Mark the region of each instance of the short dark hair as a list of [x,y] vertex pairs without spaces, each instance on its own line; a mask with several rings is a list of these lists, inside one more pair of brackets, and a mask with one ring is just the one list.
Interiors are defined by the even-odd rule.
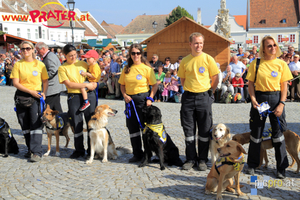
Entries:
[[64,46],[62,51],[64,51],[62,52],[66,55],[72,51],[76,51],[76,49],[73,45],[69,44],[68,44]]

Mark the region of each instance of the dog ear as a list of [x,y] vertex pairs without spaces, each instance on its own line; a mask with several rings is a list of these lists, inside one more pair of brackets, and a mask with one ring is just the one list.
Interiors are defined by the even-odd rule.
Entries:
[[230,132],[230,128],[226,126],[226,134],[229,134]]
[[245,154],[247,154],[243,147],[242,148],[241,144],[238,143],[237,146],[237,150]]
[[60,111],[53,111],[50,113],[54,116],[60,113],[58,112]]

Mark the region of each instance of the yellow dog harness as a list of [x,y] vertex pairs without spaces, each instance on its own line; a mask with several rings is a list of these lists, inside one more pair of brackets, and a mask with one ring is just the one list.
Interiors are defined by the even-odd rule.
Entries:
[[231,158],[227,157],[219,157],[215,163],[215,168],[218,174],[220,174],[219,170],[217,169],[220,167],[224,165],[233,165],[233,166],[236,171],[240,171],[241,167],[241,165],[245,163],[244,157],[243,153],[238,159],[238,160],[242,158],[242,162],[233,162],[233,160]]
[[162,123],[160,124],[149,124],[145,123],[145,127],[143,131],[144,134],[147,130],[148,129],[152,130],[153,132],[157,133],[160,138],[160,140],[164,143],[166,143],[167,137],[164,127]]

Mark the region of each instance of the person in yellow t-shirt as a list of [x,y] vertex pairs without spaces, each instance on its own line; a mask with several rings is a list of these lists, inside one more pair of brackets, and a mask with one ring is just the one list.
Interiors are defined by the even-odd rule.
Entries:
[[251,62],[246,79],[249,79],[248,88],[252,104],[250,112],[250,127],[251,131],[250,142],[248,153],[248,168],[246,171],[247,174],[254,175],[255,168],[259,166],[260,160],[259,156],[260,154],[260,149],[264,127],[267,115],[260,115],[258,109],[261,103],[266,102],[269,104],[271,113],[269,114],[269,118],[272,129],[272,142],[275,149],[275,154],[277,165],[277,178],[281,179],[285,178],[285,169],[289,166],[286,152],[285,143],[283,132],[286,130],[285,111],[285,103],[287,92],[287,84],[293,77],[289,68],[283,60],[277,59],[281,54],[281,51],[275,39],[270,36],[265,36],[261,41],[259,54],[260,56],[260,62],[256,73],[257,58],[252,62]]
[[[45,95],[47,91],[48,85],[48,75],[46,67],[43,63],[37,60],[34,51],[34,47],[32,43],[27,41],[23,41],[20,46],[23,58],[23,59],[15,63],[10,77],[13,81],[13,85],[18,89],[15,94],[16,112],[18,120],[25,138],[25,143],[28,148],[28,152],[24,156],[29,159],[30,162],[37,162],[41,160],[42,154],[42,149],[41,147],[42,143],[43,125],[40,119],[41,114],[40,105],[40,98],[42,97],[46,99]],[[27,98],[33,104],[25,106],[20,104],[22,98]]]
[[[130,107],[131,117],[126,118],[126,124],[129,131],[130,135],[131,144],[133,149],[133,157],[128,162],[135,162],[140,161],[143,157],[141,138],[140,133],[141,129],[134,110],[132,101],[134,102],[138,116],[140,120],[141,125],[144,126],[144,120],[142,112],[142,107],[146,105],[151,107],[153,100],[153,98],[157,90],[157,85],[155,75],[153,70],[148,62],[144,56],[143,58],[143,51],[141,45],[137,44],[132,44],[129,49],[129,54],[128,65],[124,69],[121,74],[119,81],[122,94],[126,103],[130,103]],[[149,85],[152,85],[152,88],[149,94]]]
[[[180,112],[181,122],[185,136],[186,150],[186,161],[182,168],[184,170],[189,170],[196,164],[199,171],[204,171],[208,168],[206,164],[208,160],[209,141],[210,129],[212,125],[212,110],[213,94],[218,84],[218,75],[220,72],[214,59],[209,55],[203,52],[204,40],[204,36],[200,33],[195,32],[191,34],[189,38],[191,51],[191,54],[182,59],[179,67],[178,76],[180,77],[184,92],[182,96],[181,103],[182,103]],[[198,127],[198,156],[196,152],[196,128],[195,123]]]
[[[71,125],[74,129],[74,142],[75,150],[69,158],[77,158],[81,156],[85,156],[84,142],[83,131],[83,114],[84,114],[87,125],[96,107],[96,95],[94,90],[97,86],[97,82],[84,83],[85,77],[80,74],[87,71],[88,67],[87,63],[83,61],[78,61],[77,58],[76,48],[71,45],[67,45],[63,47],[63,52],[66,58],[66,62],[60,66],[58,70],[59,82],[65,84],[67,88],[68,94],[68,114],[71,119],[70,121]],[[78,112],[79,108],[80,108],[84,101],[81,92],[81,88],[86,88],[89,90],[88,95],[88,99],[90,103],[90,106],[82,112]],[[88,157],[90,154],[90,139],[88,136],[88,151],[87,149]]]
[[[88,81],[91,82],[95,82],[97,83],[100,79],[101,75],[100,77],[101,71],[99,65],[98,66],[97,61],[99,57],[98,53],[94,50],[90,50],[84,55],[80,57],[85,58],[87,58],[87,64],[89,65],[88,70],[88,72],[86,72],[82,71],[81,74],[83,77],[88,77]],[[86,88],[81,88],[80,90],[84,100],[84,102],[79,111],[83,111],[90,106],[90,104],[88,100]]]

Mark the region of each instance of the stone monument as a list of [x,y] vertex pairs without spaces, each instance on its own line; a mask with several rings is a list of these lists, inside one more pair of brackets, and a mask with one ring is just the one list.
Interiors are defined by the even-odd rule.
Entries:
[[221,35],[226,38],[230,38],[231,36],[230,32],[231,28],[229,22],[229,9],[226,9],[226,0],[221,0],[220,2],[221,6],[220,4],[221,9],[218,10],[217,23],[217,25],[215,25],[215,32]]

